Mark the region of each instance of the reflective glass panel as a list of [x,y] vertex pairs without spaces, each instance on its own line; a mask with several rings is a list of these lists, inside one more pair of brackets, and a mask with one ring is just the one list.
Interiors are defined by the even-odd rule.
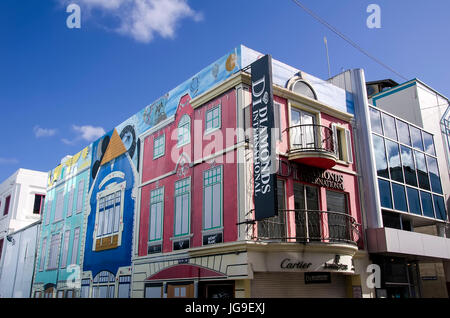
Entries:
[[376,135],[373,135],[373,140],[375,156],[376,167],[378,176],[389,178],[385,149],[384,144],[384,140],[383,138]]
[[387,181],[379,179],[378,181],[379,187],[380,197],[381,205],[382,207],[392,209],[392,201],[390,187],[390,183]]
[[409,208],[410,212],[416,214],[421,215],[421,208],[420,203],[419,194],[418,190],[411,188],[407,187],[407,193],[409,205]]
[[436,193],[442,194],[442,189],[439,172],[438,167],[437,159],[427,156],[427,161],[430,177],[432,191]]
[[419,187],[426,190],[430,190],[430,185],[428,177],[428,173],[426,163],[425,155],[421,152],[415,151],[415,155],[417,171],[418,179],[419,183]]
[[432,135],[425,132],[421,132],[423,133],[423,137],[425,148],[425,152],[432,155],[435,155],[435,149],[434,145],[433,136]]
[[443,220],[447,220],[447,215],[445,209],[445,205],[443,197],[434,195],[433,196],[434,205],[436,213],[436,218]]
[[412,143],[414,148],[419,149],[423,151],[424,150],[423,145],[421,130],[415,127],[411,126],[410,125],[410,130]]
[[417,186],[416,172],[413,158],[412,151],[409,147],[401,146],[401,156],[403,167],[404,174],[406,183],[413,186]]
[[405,190],[404,186],[394,183],[392,183],[392,187],[394,202],[394,208],[397,210],[408,212],[406,197]]
[[395,121],[394,117],[391,116],[384,113],[382,113],[383,128],[384,132],[384,136],[388,137],[392,139],[397,140],[397,134],[395,125]]
[[372,129],[372,131],[377,133],[381,135],[383,134],[381,123],[380,112],[377,110],[370,107],[369,109],[370,111],[370,117]]
[[411,145],[410,135],[409,131],[409,127],[408,124],[400,120],[396,120],[398,137],[398,140],[403,143],[409,145]]
[[389,165],[390,175],[391,175],[391,179],[400,182],[404,182],[403,176],[402,165],[401,167],[399,148],[398,143],[387,140],[386,141],[386,147]]
[[430,193],[425,192],[421,191],[420,194],[421,195],[422,207],[423,215],[428,217],[435,218],[433,208],[432,197]]

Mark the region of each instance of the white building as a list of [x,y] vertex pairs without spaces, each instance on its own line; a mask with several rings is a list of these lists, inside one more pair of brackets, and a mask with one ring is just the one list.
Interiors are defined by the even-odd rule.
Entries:
[[48,173],[33,171],[24,169],[20,169],[0,184],[0,297],[29,297],[29,291],[33,272],[34,256],[38,230],[41,217],[41,212],[45,197]]

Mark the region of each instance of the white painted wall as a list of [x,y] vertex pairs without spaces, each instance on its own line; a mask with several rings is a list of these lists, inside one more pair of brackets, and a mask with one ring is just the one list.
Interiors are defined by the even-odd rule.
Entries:
[[0,298],[29,298],[31,289],[36,252],[36,245],[38,241],[38,235],[40,227],[40,223],[39,222],[11,235],[11,242],[5,239],[3,250],[3,265],[0,269]]

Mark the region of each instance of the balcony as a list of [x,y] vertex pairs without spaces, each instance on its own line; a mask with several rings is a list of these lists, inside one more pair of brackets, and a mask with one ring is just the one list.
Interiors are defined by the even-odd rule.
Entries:
[[315,242],[320,243],[340,243],[356,245],[360,242],[361,236],[361,227],[352,216],[344,213],[325,211],[299,210],[279,210],[278,215],[262,221],[254,222],[257,225],[252,226],[252,239],[259,241],[284,242],[311,243]]
[[326,169],[333,167],[336,163],[337,159],[335,151],[333,132],[331,128],[324,126],[312,124],[305,124],[303,125],[297,125],[287,128],[290,140],[290,147],[288,153],[289,160],[316,167]]

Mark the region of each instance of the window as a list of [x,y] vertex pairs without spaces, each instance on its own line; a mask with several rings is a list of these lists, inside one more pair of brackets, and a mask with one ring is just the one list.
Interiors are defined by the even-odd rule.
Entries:
[[76,213],[78,213],[82,212],[83,208],[85,182],[84,178],[83,180],[78,181],[78,187],[77,200]]
[[392,202],[390,184],[389,182],[381,179],[379,179],[378,182],[380,197],[381,205],[382,207],[392,209]]
[[430,175],[430,179],[432,191],[436,193],[442,194],[442,189],[438,167],[437,159],[433,158],[429,156],[425,156],[427,157],[427,162]]
[[1,240],[0,238],[0,262],[2,258],[2,253],[4,241],[3,237]]
[[297,80],[292,84],[291,89],[294,93],[301,95],[303,95],[312,99],[317,99],[314,91],[310,85],[304,81],[302,80]]
[[160,253],[162,248],[161,243],[163,232],[163,225],[164,203],[164,188],[163,187],[156,189],[151,192],[150,207],[149,233],[149,254],[150,253]]
[[73,209],[74,197],[75,191],[73,187],[69,190],[68,206],[67,211],[67,215],[65,216],[70,217],[72,215]]
[[115,292],[115,278],[113,274],[107,271],[101,271],[93,280],[93,287],[92,298],[114,298]]
[[346,193],[327,190],[326,192],[327,204],[327,211],[332,212],[344,213],[342,214],[336,214],[332,213],[328,214],[329,238],[337,240],[347,240],[351,239],[350,235],[351,235],[349,223],[349,217],[343,214],[348,214],[348,208],[347,195]]
[[400,155],[399,148],[398,144],[389,140],[386,140],[386,147],[388,159],[390,175],[391,179],[400,182],[404,183],[402,167],[400,160]]
[[190,178],[185,178],[175,183],[175,218],[174,231],[175,237],[189,235],[190,233],[190,189],[191,187]]
[[217,129],[220,129],[221,125],[221,106],[220,104],[206,111],[206,115],[205,130],[206,133],[213,131]]
[[11,195],[7,196],[5,200],[5,204],[3,214],[4,216],[8,215],[10,206]]
[[120,276],[119,278],[118,297],[119,298],[130,298],[131,277],[132,276]]
[[[319,192],[317,187],[310,186],[295,182],[293,187],[294,193],[294,206],[296,211],[295,216],[296,232],[296,236],[299,241],[305,241],[309,239],[320,239],[321,237],[320,213],[318,212],[319,208]],[[278,233],[280,234],[287,235],[284,233]]]
[[163,285],[161,284],[150,284],[145,286],[145,298],[162,298],[163,296]]
[[430,193],[422,191],[420,191],[420,196],[421,198],[423,215],[428,217],[435,218],[434,212],[433,209],[432,197]]
[[77,260],[78,260],[79,241],[80,235],[80,229],[79,227],[74,230],[74,235],[72,249],[71,264],[78,264]]
[[[119,184],[113,184],[105,190],[97,194],[98,199],[97,202],[97,208],[95,228],[95,243],[94,250],[97,251],[107,250],[116,248],[121,245],[122,233],[123,229],[124,197],[126,187],[126,183],[125,181]],[[112,238],[108,240],[104,238]]]
[[56,234],[51,237],[50,246],[47,269],[51,270],[53,269],[57,269],[58,267],[58,261],[59,251],[61,239],[61,234],[57,233],[59,234]]
[[407,188],[407,195],[409,204],[409,208],[410,212],[416,214],[421,215],[421,208],[420,203],[419,194],[418,190],[408,187]]
[[430,184],[428,176],[428,169],[427,169],[425,156],[422,152],[414,151],[416,163],[416,171],[417,173],[419,186],[421,189],[430,190]]
[[409,125],[406,123],[402,121],[397,119],[396,121],[397,127],[397,131],[398,139],[400,142],[410,146],[411,144],[410,134],[409,129]]
[[190,118],[188,115],[184,115],[181,119],[178,125],[178,139],[177,146],[180,147],[184,145],[189,144],[191,136],[190,135],[191,131],[190,122]]
[[381,114],[383,123],[384,136],[385,136],[392,139],[397,140],[397,134],[396,130],[395,121],[394,117],[384,113]]
[[56,205],[55,209],[54,222],[57,222],[62,220],[63,216],[64,198],[64,191],[62,190],[56,193]]
[[434,144],[433,137],[432,135],[423,131],[423,139],[426,153],[434,156],[436,155],[435,150]]
[[404,146],[401,146],[401,158],[403,165],[403,170],[405,178],[406,183],[409,185],[413,186],[417,186],[417,184],[416,171],[412,153],[412,149],[409,148]]
[[369,109],[370,113],[370,118],[372,131],[376,133],[381,135],[383,134],[381,122],[380,112],[377,110],[370,107]]
[[97,237],[108,236],[118,232],[119,230],[120,209],[121,205],[121,191],[116,191],[116,192],[100,198],[99,203],[99,217]]
[[45,257],[47,252],[46,249],[47,242],[47,238],[45,238],[42,240],[42,244],[40,258],[40,264],[39,271],[43,271],[44,270],[45,262]]
[[412,143],[413,147],[415,148],[423,151],[424,150],[422,137],[421,132],[421,130],[415,127],[411,126],[410,127],[410,131]]
[[436,215],[436,218],[446,221],[447,220],[447,216],[445,208],[444,198],[441,196],[439,196],[433,195],[433,198]]
[[281,121],[281,112],[282,104],[278,103],[279,102],[275,102],[273,103],[274,111],[274,126],[276,130],[276,140],[281,141],[282,141]]
[[153,155],[153,159],[156,159],[161,157],[164,156],[165,152],[165,136],[164,134],[162,135],[154,138],[154,144]]
[[334,139],[334,147],[336,155],[339,160],[349,162],[347,163],[352,163],[353,161],[352,145],[351,140],[351,135],[349,130],[339,126],[333,124],[332,127]]
[[384,140],[381,136],[373,135],[373,141],[375,156],[375,160],[377,172],[378,176],[386,178],[389,178],[387,162],[386,154],[385,149]]
[[83,279],[81,282],[81,291],[80,298],[89,298],[90,284],[90,279]]
[[49,225],[50,221],[52,208],[53,204],[53,200],[52,199],[50,200],[51,199],[47,200],[45,205],[46,207],[44,212],[45,214],[45,225]]
[[203,230],[219,229],[222,225],[222,166],[208,170],[204,172],[203,186],[204,186],[204,209]]
[[44,200],[45,196],[44,195],[40,195],[36,194],[35,197],[33,209],[33,214],[41,214],[42,209],[44,205]]
[[[278,214],[271,218],[261,221],[257,222],[257,234],[259,238],[284,238],[286,235],[286,228],[285,215],[284,210],[286,209],[285,194],[285,182],[281,179],[277,179]],[[295,186],[294,184],[294,189],[296,189]]]
[[67,230],[64,235],[64,240],[62,252],[61,259],[61,268],[65,268],[67,265],[68,251],[69,247],[70,235],[70,230]]
[[315,115],[298,109],[291,108],[291,123],[290,134],[291,146],[294,148],[303,149],[312,148],[312,149],[316,148],[316,142],[314,125],[316,120]]
[[408,212],[405,190],[404,186],[396,183],[392,183],[392,189],[394,201],[394,208],[401,211]]

